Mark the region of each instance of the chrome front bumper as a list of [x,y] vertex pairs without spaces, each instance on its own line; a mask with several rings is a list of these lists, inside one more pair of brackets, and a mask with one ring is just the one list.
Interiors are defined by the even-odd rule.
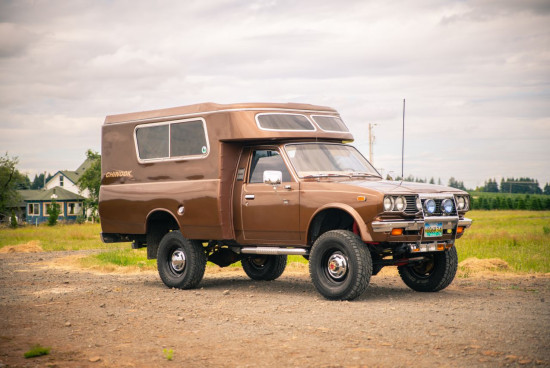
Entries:
[[426,221],[431,222],[443,222],[443,229],[454,229],[457,227],[469,228],[472,224],[472,220],[467,218],[459,219],[456,217],[429,217],[428,219],[407,221],[376,221],[371,224],[374,232],[390,232],[394,229],[399,228],[404,229],[404,231],[417,231],[423,228]]

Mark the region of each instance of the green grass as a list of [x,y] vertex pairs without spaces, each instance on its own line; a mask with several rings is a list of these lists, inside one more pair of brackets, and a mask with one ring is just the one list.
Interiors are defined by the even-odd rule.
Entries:
[[24,353],[24,358],[30,358],[37,357],[49,354],[51,349],[50,347],[42,347],[42,346],[38,344],[33,346],[30,350]]
[[14,246],[28,243],[32,241],[38,241],[43,250],[48,251],[76,250],[87,249],[112,248],[118,245],[110,245],[102,243],[99,235],[101,231],[99,224],[60,224],[50,227],[45,225],[37,226],[27,226],[15,229],[5,228],[0,229],[0,248],[7,246]]
[[149,270],[156,270],[156,260],[147,260],[146,248],[136,249],[132,249],[129,247],[129,243],[124,243],[127,247],[123,249],[117,249],[111,250],[97,254],[82,258],[80,261],[81,266],[85,268],[102,268],[106,269],[111,266],[118,267],[133,267],[140,271]]
[[166,360],[170,361],[174,360],[173,359],[174,352],[173,349],[163,349],[163,354]]
[[[466,216],[474,220],[473,225],[456,244],[460,261],[473,257],[482,259],[499,258],[507,262],[513,271],[546,273],[550,273],[550,211],[470,211]],[[102,267],[106,268],[110,266],[128,268],[132,267],[138,270],[156,270],[156,260],[146,260],[146,249],[132,250],[129,243],[103,244],[99,238],[100,228],[98,224],[43,226],[36,227],[30,226],[17,229],[0,229],[0,248],[5,246],[23,244],[37,240],[44,251],[91,249],[108,249],[107,251],[81,259],[81,265],[87,268]],[[288,256],[288,262],[308,263],[302,256]],[[240,262],[238,262],[232,267],[240,267]],[[208,267],[216,267],[209,262]]]
[[475,257],[480,259],[499,258],[507,262],[514,271],[525,272],[539,272],[546,273],[550,272],[550,231],[546,230],[550,228],[550,211],[471,211],[466,215],[474,221],[472,227],[466,231],[464,236],[456,242],[460,261],[471,257]]

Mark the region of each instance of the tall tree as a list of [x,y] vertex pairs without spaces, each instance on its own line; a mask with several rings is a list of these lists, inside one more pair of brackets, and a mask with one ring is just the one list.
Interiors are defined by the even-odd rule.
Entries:
[[45,180],[45,174],[43,173],[41,173],[38,175],[35,174],[35,176],[31,184],[30,190],[31,189],[35,189],[35,190],[44,188]]
[[101,155],[98,153],[88,149],[86,153],[87,159],[92,161],[91,165],[84,172],[80,177],[77,184],[81,190],[89,189],[90,197],[87,202],[87,206],[92,209],[93,215],[95,216],[98,207],[99,193],[101,182]]
[[489,179],[487,182],[486,180],[483,189],[484,192],[498,193],[499,191],[498,185],[495,179]]
[[0,218],[2,218],[10,215],[9,208],[17,204],[20,199],[17,189],[18,186],[21,182],[23,177],[16,168],[18,161],[18,157],[10,157],[6,151],[4,156],[0,157]]
[[467,190],[466,189],[462,181],[459,181],[457,180],[453,177],[452,176],[449,180],[448,186],[451,187],[463,190]]

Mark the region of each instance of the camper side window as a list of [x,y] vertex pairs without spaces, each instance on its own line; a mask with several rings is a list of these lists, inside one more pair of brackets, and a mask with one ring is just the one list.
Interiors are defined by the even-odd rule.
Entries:
[[207,153],[207,147],[205,133],[202,121],[190,121],[188,122],[171,124],[171,157],[197,155],[201,155]]
[[158,125],[156,126],[149,126],[136,129],[136,136],[139,153],[139,157],[142,159],[152,159],[165,158],[169,156],[169,144],[168,140],[169,134],[169,125]]
[[196,156],[193,158],[198,158],[205,157],[208,153],[208,148],[206,130],[203,120],[191,120],[157,124],[136,126],[135,135],[139,159],[142,160],[177,159],[183,157]]

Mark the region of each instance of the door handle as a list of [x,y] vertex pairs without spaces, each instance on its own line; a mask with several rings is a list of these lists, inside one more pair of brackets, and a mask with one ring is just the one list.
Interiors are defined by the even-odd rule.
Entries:
[[253,194],[247,194],[246,196],[245,194],[245,199],[250,200],[251,200],[255,199],[255,195]]

